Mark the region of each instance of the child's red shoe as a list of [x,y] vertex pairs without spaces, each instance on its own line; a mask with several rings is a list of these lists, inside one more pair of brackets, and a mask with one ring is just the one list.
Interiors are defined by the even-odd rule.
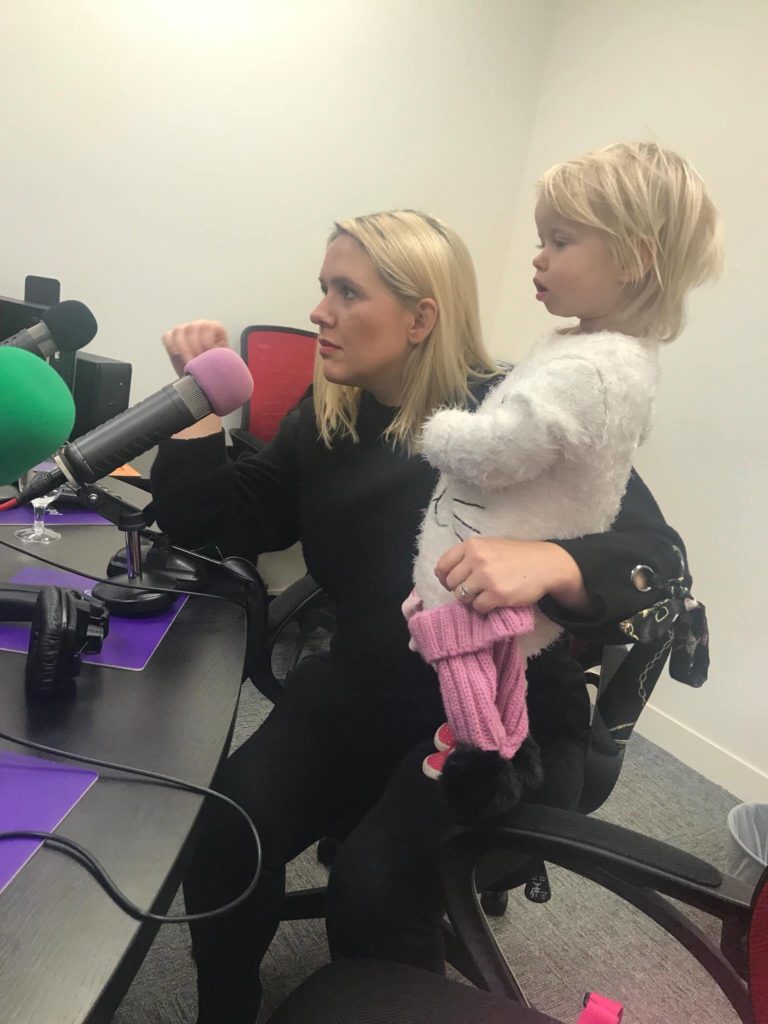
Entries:
[[448,723],[443,723],[438,729],[434,736],[434,742],[435,746],[438,751],[445,751],[452,750],[456,745],[456,738],[451,728]]
[[422,765],[422,769],[425,775],[430,778],[436,780],[440,778],[446,761],[452,751],[437,751],[424,758]]

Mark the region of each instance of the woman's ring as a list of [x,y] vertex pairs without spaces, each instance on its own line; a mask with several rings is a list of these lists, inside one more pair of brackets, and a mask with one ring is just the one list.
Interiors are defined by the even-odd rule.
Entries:
[[466,600],[473,600],[478,595],[468,590],[463,581],[459,586],[459,592],[462,598]]

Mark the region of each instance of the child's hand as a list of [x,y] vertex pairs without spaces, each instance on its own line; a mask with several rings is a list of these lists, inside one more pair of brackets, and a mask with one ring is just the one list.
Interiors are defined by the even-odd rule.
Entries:
[[449,549],[438,562],[435,571],[443,586],[452,591],[458,600],[484,614],[496,608],[532,605],[548,594],[564,606],[580,614],[589,614],[590,603],[578,565],[564,549],[551,542],[525,541],[480,537],[468,540]]

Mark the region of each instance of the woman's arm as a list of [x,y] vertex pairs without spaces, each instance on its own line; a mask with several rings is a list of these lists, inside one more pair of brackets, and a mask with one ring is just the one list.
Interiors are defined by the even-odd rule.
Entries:
[[[617,623],[668,595],[658,583],[679,576],[680,556],[685,560],[685,548],[678,534],[665,522],[656,502],[638,475],[633,471],[617,518],[611,531],[566,541],[526,542],[489,538],[475,538],[449,549],[435,568],[441,582],[461,599],[460,583],[473,598],[463,600],[484,614],[496,607],[538,603],[544,612],[571,632],[602,642],[624,642],[626,638]],[[654,575],[650,580],[632,572],[639,565],[647,566]],[[638,588],[650,582],[648,591]]]
[[[181,545],[191,548],[215,543],[225,554],[238,554],[254,557],[263,551],[277,550],[290,546],[298,537],[298,495],[296,450],[299,414],[295,409],[283,421],[273,442],[255,456],[244,456],[235,463],[227,455],[221,418],[211,415],[180,432],[171,440],[160,445],[151,474],[153,500],[152,511],[160,527]],[[163,335],[162,341],[174,369],[180,376],[189,361],[205,351],[229,346],[226,328],[218,321],[199,320],[178,325]]]
[[[548,594],[556,596],[557,601],[573,615],[589,617],[591,610],[591,598],[585,587],[579,565],[570,553],[551,542],[510,540],[490,537],[476,537],[454,546],[441,557],[435,570],[444,587],[455,592],[458,599],[484,614],[496,608],[535,604]],[[464,593],[472,595],[471,602]]]
[[[610,531],[573,540],[552,542],[571,555],[578,565],[592,604],[591,613],[585,617],[562,604],[555,595],[550,594],[539,603],[543,611],[571,632],[605,643],[625,643],[627,638],[618,627],[619,622],[669,596],[663,584],[682,575],[687,586],[691,585],[685,546],[679,534],[667,524],[653,496],[638,474],[632,471],[619,513]],[[652,573],[635,572],[637,566],[646,566]]]
[[226,554],[239,554],[253,558],[263,551],[281,550],[293,544],[299,537],[297,448],[300,412],[298,407],[285,417],[273,442],[257,454],[241,456],[235,463],[227,454],[223,431],[196,438],[171,440],[161,444],[151,474],[154,514],[161,529],[182,546],[193,548],[214,543]]

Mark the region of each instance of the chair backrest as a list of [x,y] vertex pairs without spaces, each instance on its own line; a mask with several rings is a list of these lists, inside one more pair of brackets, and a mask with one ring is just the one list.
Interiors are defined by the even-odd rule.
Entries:
[[669,657],[670,640],[663,637],[656,642],[647,644],[636,643],[628,649],[622,646],[606,645],[602,650],[598,690],[595,701],[585,764],[584,784],[578,810],[585,814],[591,813],[602,805],[611,793],[619,777],[627,744],[639,716],[651,694]]
[[296,405],[311,383],[317,346],[316,336],[313,332],[277,326],[252,325],[245,328],[241,335],[241,355],[251,371],[254,381],[254,391],[243,411],[242,428],[265,442],[271,441],[277,431],[280,421],[288,411]]
[[628,653],[624,647],[604,646],[599,667],[599,677],[595,679],[595,673],[587,673],[587,680],[596,683],[597,689],[594,702],[590,732],[585,761],[583,787],[578,809],[581,813],[588,814],[599,808],[610,795],[618,780],[624,758],[626,743],[616,743],[601,712],[600,699],[614,680]]

